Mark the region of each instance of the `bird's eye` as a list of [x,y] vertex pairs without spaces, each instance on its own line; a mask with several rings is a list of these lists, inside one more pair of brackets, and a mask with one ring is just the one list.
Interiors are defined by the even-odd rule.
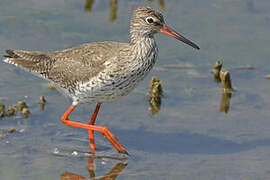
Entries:
[[154,22],[154,19],[151,17],[147,17],[146,20],[146,22],[150,24]]

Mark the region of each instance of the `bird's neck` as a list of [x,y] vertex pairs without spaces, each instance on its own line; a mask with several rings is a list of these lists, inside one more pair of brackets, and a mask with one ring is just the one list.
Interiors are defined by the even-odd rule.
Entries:
[[142,61],[144,58],[145,60],[148,59],[148,55],[149,56],[153,53],[157,53],[158,50],[157,49],[156,43],[154,38],[153,35],[143,35],[132,33],[130,36],[130,45],[133,52],[135,54],[141,57]]
[[130,36],[130,44],[133,44],[139,42],[137,41],[147,40],[149,39],[154,40],[153,34],[147,34],[147,33],[143,31],[139,31],[131,29]]

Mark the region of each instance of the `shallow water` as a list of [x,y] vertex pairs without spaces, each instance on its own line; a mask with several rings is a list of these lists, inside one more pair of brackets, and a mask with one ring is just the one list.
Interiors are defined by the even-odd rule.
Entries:
[[[26,179],[85,179],[106,177],[120,179],[183,179],[187,180],[236,179],[269,179],[270,151],[270,109],[269,80],[264,77],[270,73],[269,63],[270,29],[270,3],[266,0],[241,0],[235,1],[207,0],[200,2],[194,0],[164,1],[166,22],[176,30],[195,42],[202,48],[199,52],[171,38],[161,35],[155,36],[160,49],[158,61],[154,69],[144,81],[128,96],[118,101],[102,105],[97,124],[107,126],[127,149],[130,156],[120,156],[101,135],[96,135],[97,157],[93,159],[89,154],[88,132],[81,129],[68,127],[61,123],[60,116],[71,105],[71,100],[61,94],[46,87],[48,82],[10,65],[0,62],[0,102],[6,105],[15,105],[18,100],[26,101],[31,112],[30,118],[25,119],[19,112],[16,116],[0,119],[0,126],[3,137],[0,141],[0,177],[5,180]],[[15,1],[1,0],[0,5],[0,53],[3,54],[5,49],[22,49],[46,51],[58,50],[86,42],[110,40],[128,41],[129,19],[132,10],[141,5],[147,5],[162,9],[162,1],[120,1],[116,4],[103,0],[96,1],[46,0],[48,1],[34,0]],[[214,82],[211,70],[217,60],[223,60],[223,69],[230,72],[234,89],[230,102],[228,113],[220,112],[222,96],[220,89],[221,85]],[[153,75],[162,80],[164,93],[160,110],[157,114],[151,116],[147,96],[150,79]],[[72,120],[87,122],[95,104],[81,105],[71,115]],[[39,98],[42,94],[46,97],[47,103],[43,112],[40,108]],[[5,130],[11,127],[17,128],[14,133],[7,133]]]

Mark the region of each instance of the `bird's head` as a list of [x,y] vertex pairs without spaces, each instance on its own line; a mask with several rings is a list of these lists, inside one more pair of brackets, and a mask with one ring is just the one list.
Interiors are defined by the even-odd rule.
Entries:
[[167,26],[165,22],[162,14],[158,11],[149,7],[141,7],[137,9],[134,12],[131,22],[131,34],[136,34],[142,36],[148,36],[152,37],[155,34],[160,32],[175,38],[191,46],[196,49],[200,49],[196,44],[190,41],[178,33],[168,26]]

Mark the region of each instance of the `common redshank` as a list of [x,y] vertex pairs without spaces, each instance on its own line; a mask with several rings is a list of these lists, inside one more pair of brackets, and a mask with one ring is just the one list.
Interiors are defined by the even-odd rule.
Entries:
[[[175,38],[191,46],[196,49],[200,49],[197,45],[187,39],[166,25],[163,17],[160,12],[149,7],[140,7],[134,11],[130,25],[130,43],[112,42],[108,41],[104,42],[98,42],[88,43],[60,51],[50,52],[37,52],[21,50],[7,50],[4,61],[32,72],[40,74],[44,78],[52,81],[68,95],[72,98],[73,102],[69,108],[64,114],[61,119],[63,123],[69,126],[77,127],[87,129],[89,134],[91,152],[95,152],[94,135],[94,130],[104,135],[110,142],[118,152],[127,154],[127,152],[117,139],[106,127],[94,125],[99,110],[102,103],[116,100],[128,94],[142,81],[152,68],[156,61],[158,50],[153,35],[160,32]],[[88,103],[91,102],[97,102],[96,107],[88,124],[72,121],[68,118],[70,114],[78,104]]]

